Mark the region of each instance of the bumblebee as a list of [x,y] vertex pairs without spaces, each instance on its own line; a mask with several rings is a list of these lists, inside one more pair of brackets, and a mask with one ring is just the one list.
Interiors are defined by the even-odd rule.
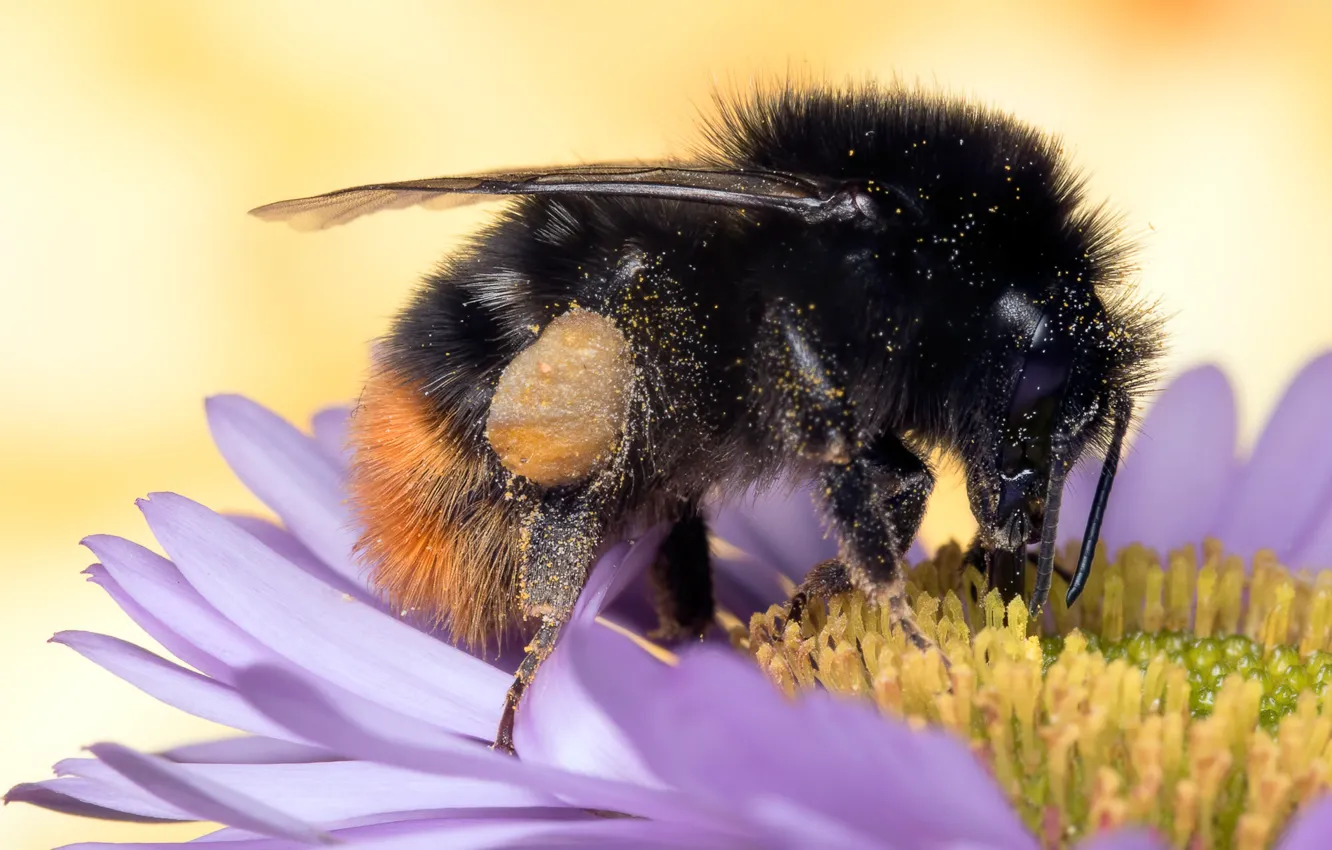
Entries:
[[935,479],[927,454],[941,449],[961,459],[979,531],[973,548],[993,584],[1012,596],[1022,590],[1028,545],[1039,544],[1031,609],[1037,612],[1049,594],[1064,475],[1084,453],[1104,454],[1103,470],[1068,596],[1070,604],[1084,584],[1124,438],[1162,345],[1161,322],[1128,288],[1130,247],[1113,217],[1083,201],[1083,183],[1053,138],[998,111],[970,102],[902,88],[861,85],[843,88],[790,86],[720,102],[698,152],[678,161],[536,169],[369,185],[261,207],[253,214],[307,228],[327,228],[382,209],[453,205],[513,195],[496,221],[431,275],[392,325],[353,418],[350,494],[364,528],[359,553],[379,588],[396,603],[447,625],[453,638],[477,645],[518,626],[532,637],[506,702],[495,746],[511,751],[514,716],[525,688],[554,647],[602,544],[651,522],[673,524],[650,575],[665,633],[700,635],[714,615],[704,501],[715,495],[794,476],[814,480],[841,556],[813,570],[793,603],[854,586],[890,608],[919,643],[903,597],[902,559],[919,526]]

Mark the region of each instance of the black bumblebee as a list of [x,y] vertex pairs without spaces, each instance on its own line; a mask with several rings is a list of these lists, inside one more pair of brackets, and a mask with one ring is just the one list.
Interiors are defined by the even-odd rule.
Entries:
[[1068,600],[1081,590],[1137,394],[1147,387],[1161,342],[1160,321],[1126,292],[1128,247],[1111,217],[1083,202],[1080,182],[1051,138],[1001,112],[932,94],[870,86],[786,88],[721,105],[694,158],[661,164],[595,165],[376,184],[258,208],[258,217],[326,228],[381,209],[466,203],[495,195],[519,196],[490,227],[431,276],[393,325],[353,420],[352,496],[365,529],[360,552],[379,586],[400,605],[448,623],[456,639],[485,643],[515,623],[536,630],[507,702],[496,745],[511,750],[513,716],[524,688],[553,647],[604,540],[650,521],[674,522],[652,575],[666,632],[700,634],[713,614],[704,496],[792,475],[818,479],[827,515],[841,538],[841,558],[813,571],[801,594],[859,587],[906,618],[901,561],[918,528],[935,478],[922,455],[939,447],[961,456],[990,581],[1012,594],[1021,589],[1029,544],[1040,543],[1033,611],[1048,597],[1064,474],[1088,450],[1106,458]]

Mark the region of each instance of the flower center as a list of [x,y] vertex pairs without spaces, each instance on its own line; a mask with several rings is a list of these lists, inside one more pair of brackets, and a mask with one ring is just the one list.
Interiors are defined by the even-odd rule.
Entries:
[[736,644],[750,651],[766,674],[788,694],[820,685],[830,691],[872,700],[884,713],[952,730],[970,743],[1030,826],[1050,848],[1070,846],[1081,837],[1129,823],[1150,824],[1179,848],[1259,848],[1271,845],[1296,808],[1332,786],[1332,701],[1323,698],[1332,670],[1332,572],[1291,574],[1267,552],[1254,557],[1252,573],[1209,540],[1200,561],[1192,548],[1171,553],[1164,566],[1143,546],[1130,546],[1111,564],[1099,553],[1090,585],[1072,610],[1057,585],[1042,621],[1032,622],[1019,599],[1004,605],[953,543],[909,572],[908,593],[919,626],[945,653],[915,650],[886,615],[857,592],[809,606],[800,622],[784,622],[785,607],[776,606],[731,630]]

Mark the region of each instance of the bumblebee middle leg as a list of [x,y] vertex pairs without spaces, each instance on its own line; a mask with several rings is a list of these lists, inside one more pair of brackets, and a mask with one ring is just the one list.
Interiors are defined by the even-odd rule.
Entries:
[[697,501],[681,502],[671,530],[663,543],[649,573],[653,604],[659,620],[659,627],[650,637],[671,640],[702,636],[714,617],[714,603],[707,524]]
[[893,619],[913,643],[922,649],[932,645],[915,623],[905,595],[904,557],[918,529],[935,479],[924,463],[893,434],[886,434],[842,464],[828,464],[821,476],[829,515],[842,540],[841,559],[818,565],[802,584],[792,602],[791,616],[799,615],[810,598],[823,598],[855,587],[889,608]]
[[532,511],[524,525],[524,553],[519,597],[522,609],[529,617],[540,617],[541,624],[530,643],[508,692],[493,748],[513,754],[513,734],[516,714],[525,690],[535,676],[540,665],[551,653],[584,585],[603,530],[602,501],[596,487],[589,487],[576,492],[548,493]]
[[919,527],[935,479],[927,467],[895,434],[886,432],[867,442],[858,439],[854,413],[844,395],[845,375],[821,344],[809,313],[790,303],[778,302],[765,316],[758,349],[756,385],[772,388],[765,401],[758,403],[759,421],[788,453],[818,463],[828,512],[842,542],[841,560],[818,565],[794,596],[789,614],[799,614],[810,597],[825,597],[840,589],[856,587],[886,606],[916,644],[929,645],[914,622],[905,598],[905,583],[900,564]]

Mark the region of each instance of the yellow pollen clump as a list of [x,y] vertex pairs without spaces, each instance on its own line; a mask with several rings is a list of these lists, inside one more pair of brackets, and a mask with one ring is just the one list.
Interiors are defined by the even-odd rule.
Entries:
[[1257,849],[1273,846],[1296,809],[1332,787],[1332,701],[1324,698],[1332,672],[1332,572],[1291,574],[1266,551],[1255,556],[1251,569],[1209,540],[1200,557],[1191,547],[1160,558],[1142,546],[1129,546],[1112,563],[1099,551],[1090,581],[1078,604],[1068,609],[1058,575],[1044,617],[1032,622],[1019,599],[1005,605],[974,568],[964,567],[961,550],[952,543],[908,573],[907,591],[918,626],[939,648],[923,651],[913,647],[885,610],[870,606],[859,592],[808,605],[800,622],[785,622],[785,605],[754,615],[748,627],[732,623],[732,638],[788,696],[819,685],[832,692],[873,701],[883,712],[916,725],[943,726],[969,743],[1046,848],[1068,848],[1084,837],[1129,824],[1149,825],[1180,850]]

